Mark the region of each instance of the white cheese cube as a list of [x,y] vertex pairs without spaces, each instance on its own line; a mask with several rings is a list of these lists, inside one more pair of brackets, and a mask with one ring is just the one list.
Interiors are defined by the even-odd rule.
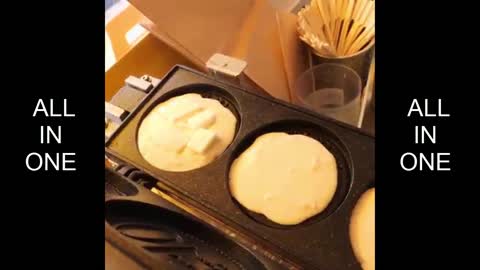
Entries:
[[216,134],[212,131],[207,129],[199,128],[194,132],[187,145],[187,147],[196,152],[196,153],[203,154],[211,145],[215,138]]
[[188,120],[188,126],[193,129],[204,128],[206,128],[214,123],[216,119],[215,113],[209,110],[206,110],[196,114],[190,118]]

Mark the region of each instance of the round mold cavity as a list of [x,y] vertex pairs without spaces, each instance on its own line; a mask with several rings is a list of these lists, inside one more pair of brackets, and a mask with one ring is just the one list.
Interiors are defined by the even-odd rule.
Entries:
[[[199,94],[204,98],[214,99],[220,102],[222,106],[223,106],[232,112],[236,119],[235,133],[231,143],[222,153],[209,163],[204,165],[204,166],[185,171],[167,171],[173,173],[182,173],[197,170],[207,166],[213,163],[224,155],[224,154],[235,140],[237,136],[241,121],[241,117],[239,111],[239,106],[235,97],[225,90],[217,86],[205,84],[192,84],[173,89],[163,94],[151,103],[142,115],[138,122],[135,135],[135,142],[138,153],[138,131],[145,117],[158,105],[172,98],[186,94],[193,93]],[[166,171],[156,167],[151,164],[154,167],[158,170]],[[145,160],[146,162],[150,164],[149,162]]]
[[[320,221],[325,219],[336,211],[340,207],[350,190],[353,174],[351,157],[349,151],[342,141],[329,130],[317,124],[301,120],[284,120],[268,124],[253,131],[242,140],[234,150],[229,163],[226,177],[227,181],[227,188],[231,198],[244,214],[255,221],[269,227],[283,229],[297,228],[300,226],[306,226]],[[231,194],[229,184],[229,174],[231,165],[236,158],[252,145],[256,138],[260,136],[272,132],[284,132],[288,134],[301,134],[315,139],[324,145],[334,156],[336,160],[337,166],[338,181],[336,190],[334,196],[327,207],[317,215],[313,216],[299,224],[293,225],[281,225],[270,220],[262,214],[256,213],[249,210],[240,204]]]
[[266,269],[263,263],[253,254],[238,244],[206,226],[185,216],[158,206],[140,202],[120,200],[106,202],[106,221],[116,230],[131,241],[141,247],[155,259],[166,265],[193,266],[185,269],[229,269],[233,270],[256,269],[262,270]]

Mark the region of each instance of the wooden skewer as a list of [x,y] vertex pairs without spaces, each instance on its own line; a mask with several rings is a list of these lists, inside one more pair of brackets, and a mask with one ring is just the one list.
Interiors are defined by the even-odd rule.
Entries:
[[366,4],[368,0],[354,0],[354,3],[355,1],[353,12],[352,10],[351,20],[355,20],[356,21],[359,19],[360,15],[366,6]]
[[330,20],[329,23],[332,30],[333,41],[332,45],[336,47],[336,39],[337,19],[337,0],[322,0],[324,1],[327,8]]
[[301,39],[312,47],[314,50],[323,55],[332,56],[334,56],[334,54],[331,50],[330,45],[320,40],[314,35],[310,33],[300,36],[300,40]]
[[373,1],[369,0],[357,0],[358,3],[356,11],[353,16],[352,19],[357,21],[361,20],[362,16],[368,11],[368,6],[371,4],[373,4]]
[[327,43],[321,41],[317,38],[315,38],[314,41],[316,45],[315,48],[320,48],[320,50],[317,49],[317,53],[318,51],[321,55],[334,57],[336,55],[331,46]]
[[357,0],[355,3],[350,22],[350,26],[348,30],[347,35],[344,41],[343,48],[344,51],[341,53],[346,54],[347,48],[347,46],[352,37],[351,37],[353,32],[356,31],[356,28],[360,15],[364,9],[366,5],[366,0]]
[[365,7],[359,15],[358,20],[355,20],[351,30],[348,35],[345,44],[345,48],[348,50],[351,46],[354,41],[358,36],[361,30],[362,30],[366,23],[369,18],[374,15],[374,1],[366,0],[366,5]]
[[352,47],[357,43],[356,47],[360,41],[358,40],[363,39],[371,39],[372,35],[374,35],[375,31],[375,18],[374,13],[369,13],[371,14],[368,14],[365,22],[363,26],[365,26],[360,29],[364,28],[362,32],[349,44],[349,47],[347,47],[347,51],[350,52],[352,51]]
[[326,35],[323,30],[323,24],[324,24],[317,9],[311,6],[305,10],[300,16],[302,16],[302,15],[309,27],[310,32],[314,33],[315,35],[319,37],[319,39],[325,42],[328,42],[328,39]]
[[338,47],[340,34],[342,23],[342,17],[346,16],[345,15],[345,8],[346,0],[338,0],[338,4],[336,5],[335,16],[335,22],[334,35],[335,43],[334,45],[338,52]]
[[358,51],[371,41],[374,37],[375,35],[375,27],[373,26],[374,27],[370,27],[363,32],[354,42],[348,51],[347,54],[352,54]]
[[314,49],[320,53],[326,55],[330,55],[328,56],[334,55],[331,50],[329,45],[315,34],[315,30],[312,29],[311,25],[309,25],[305,17],[303,17],[303,14],[300,14],[298,20],[298,31],[300,34],[300,38]]
[[307,25],[309,26],[309,30],[313,33],[318,36],[322,39],[326,41],[327,40],[323,32],[322,27],[323,23],[320,17],[319,16],[318,12],[314,12],[316,10],[311,7],[307,8],[304,12],[300,14],[305,20]]
[[334,19],[333,15],[334,15],[330,7],[330,3],[328,2],[331,0],[317,0],[317,2],[321,3],[323,7],[324,12],[326,17],[325,16],[326,23],[330,29],[332,36],[332,42],[334,42],[334,22],[333,24]]
[[[316,6],[320,14],[323,21],[324,26],[325,26],[329,43],[330,44],[334,44],[333,39],[334,41],[333,36],[332,30],[330,27],[330,23],[329,25],[330,20],[323,1],[321,0],[317,0],[315,1],[316,5],[314,6]],[[335,48],[332,45],[332,49],[336,52]]]
[[306,43],[314,50],[324,55],[330,55],[330,53],[329,51],[324,48],[326,47],[321,45],[323,44],[317,44],[319,43],[315,42],[313,38],[307,35],[305,36],[300,36],[300,39]]
[[353,0],[347,0],[347,4],[346,8],[345,17],[344,17],[341,31],[337,48],[339,49],[337,50],[340,54],[344,54],[344,44],[348,31],[349,26],[354,9],[355,1]]

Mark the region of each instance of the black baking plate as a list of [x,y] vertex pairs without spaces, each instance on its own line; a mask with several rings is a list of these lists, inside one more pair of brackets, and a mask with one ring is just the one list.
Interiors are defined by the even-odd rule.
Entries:
[[[367,189],[375,186],[375,174],[374,137],[360,130],[278,100],[255,95],[239,88],[219,82],[205,75],[181,66],[176,66],[166,75],[161,84],[148,95],[141,104],[124,122],[107,142],[106,152],[112,156],[134,166],[156,178],[161,186],[198,208],[219,219],[229,226],[245,234],[258,244],[285,259],[303,268],[324,270],[361,269],[353,254],[348,233],[350,216],[353,208],[359,198]],[[279,226],[271,223],[260,215],[256,215],[244,209],[231,197],[228,186],[229,166],[241,151],[247,148],[258,135],[273,131],[306,134],[321,141],[335,156],[337,160],[339,175],[337,191],[329,207],[322,213],[296,226]],[[169,172],[157,169],[144,160],[137,149],[136,136],[139,125],[144,116],[157,104],[169,98],[189,92],[197,92],[206,97],[218,99],[238,116],[237,133],[232,143],[216,160],[201,168],[185,172]]]
[[124,177],[113,171],[105,169],[105,219],[106,225],[115,235],[106,241],[117,240],[113,242],[119,245],[123,252],[132,257],[149,261],[149,264],[158,269],[186,270],[190,269],[237,270],[253,269],[258,270],[278,270],[283,268],[256,251],[252,251],[237,243],[229,236],[223,234],[167,201],[151,192],[148,188],[131,180],[142,181],[148,180],[141,174],[137,177],[133,177],[133,172],[128,174],[128,178]]

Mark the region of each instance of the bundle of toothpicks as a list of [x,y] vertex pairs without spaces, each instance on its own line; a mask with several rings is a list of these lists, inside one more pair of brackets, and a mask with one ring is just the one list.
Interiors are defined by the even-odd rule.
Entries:
[[299,11],[298,16],[298,30],[300,39],[310,46],[317,54],[330,57],[342,57],[352,55],[364,49],[374,42],[375,34],[375,0],[311,0],[311,3]]

